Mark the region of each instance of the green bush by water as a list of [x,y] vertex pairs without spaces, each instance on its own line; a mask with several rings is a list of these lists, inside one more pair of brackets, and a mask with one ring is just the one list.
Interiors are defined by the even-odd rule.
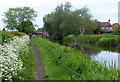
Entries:
[[77,45],[87,45],[92,46],[90,45],[104,48],[109,48],[120,49],[120,44],[119,46],[120,39],[119,35],[107,34],[101,34],[99,35],[85,35],[81,38],[80,36],[72,36],[72,38],[69,38],[69,36],[64,38],[63,43],[65,45],[70,45],[75,43],[74,39],[75,41],[76,39]]
[[81,54],[81,52],[69,47],[62,46],[56,43],[51,42],[40,38],[38,37],[33,38],[34,41],[37,49],[40,54],[40,58],[42,62],[44,75],[44,79],[47,80],[118,80],[118,72],[116,67],[112,67],[108,69],[106,65],[107,64],[101,64],[96,61],[92,60],[86,56]]
[[109,47],[113,46],[113,47],[118,45],[118,38],[113,38],[115,37],[111,38],[103,37],[99,39],[97,43],[99,45],[105,47]]

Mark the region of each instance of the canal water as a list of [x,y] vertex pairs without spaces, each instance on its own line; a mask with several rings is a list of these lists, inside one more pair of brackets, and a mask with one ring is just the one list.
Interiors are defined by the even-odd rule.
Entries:
[[[89,56],[91,59],[96,60],[100,62],[103,62],[106,61],[106,62],[109,62],[109,65],[111,65],[112,67],[113,63],[116,63],[116,66],[120,69],[120,62],[119,62],[119,59],[120,59],[120,53],[117,52],[112,52],[112,51],[105,51],[105,50],[101,50],[99,49],[99,50],[95,48],[88,48],[88,47],[80,47],[80,49],[82,52],[85,53],[87,56]],[[108,64],[108,63],[107,64]]]
[[114,64],[115,62],[118,67],[118,56],[120,53],[108,51],[101,51],[100,53],[95,56],[93,55],[91,55],[91,58],[101,62],[104,61],[106,61],[110,63],[111,66],[113,61]]

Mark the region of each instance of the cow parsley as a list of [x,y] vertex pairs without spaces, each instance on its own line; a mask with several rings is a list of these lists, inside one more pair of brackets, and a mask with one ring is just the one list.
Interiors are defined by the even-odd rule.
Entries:
[[29,49],[28,47],[29,41],[30,41],[29,36],[25,35],[26,36],[19,37],[15,36],[17,37],[13,37],[12,41],[11,39],[9,43],[5,43],[2,45],[0,45],[0,55],[1,53],[0,58],[0,79],[3,80],[12,80],[12,77],[17,75],[18,72],[23,70],[23,63],[22,59],[25,57],[27,57],[27,53]]

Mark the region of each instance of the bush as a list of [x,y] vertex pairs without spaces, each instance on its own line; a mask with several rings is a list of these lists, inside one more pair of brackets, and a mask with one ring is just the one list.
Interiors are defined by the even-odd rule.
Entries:
[[69,45],[74,42],[74,36],[68,36],[63,39],[65,45]]
[[71,35],[73,36],[68,36],[63,39],[63,43],[68,46],[69,45],[79,44],[78,43],[78,41],[79,37],[77,36]]
[[117,46],[118,42],[118,38],[112,38],[102,37],[104,38],[100,38],[97,43],[99,45],[104,47],[108,47]]
[[29,36],[26,35],[22,37],[13,37],[12,41],[11,39],[9,43],[5,43],[2,45],[0,45],[0,53],[1,57],[0,58],[1,62],[0,69],[1,67],[0,76],[0,80],[12,80],[13,78],[13,77],[17,76],[17,73],[23,70],[23,59],[27,59],[25,58],[29,55],[27,54],[29,50],[28,51],[29,46],[28,48],[29,40],[30,42]]
[[9,41],[9,39],[13,38],[11,36],[11,35],[8,34],[4,32],[1,32],[1,43],[5,43]]
[[115,31],[110,34],[116,35],[120,35],[120,32],[119,31]]
[[21,36],[23,34],[19,33],[21,32],[15,31],[10,32],[16,36]]
[[0,36],[1,34],[0,39],[0,43],[6,43],[10,41],[8,40],[15,36],[23,36],[27,34],[21,32],[15,31],[10,31],[12,32],[6,31],[0,31]]

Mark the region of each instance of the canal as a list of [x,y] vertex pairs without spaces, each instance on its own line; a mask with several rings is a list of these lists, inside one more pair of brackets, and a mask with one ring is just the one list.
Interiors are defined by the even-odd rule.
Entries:
[[111,65],[109,66],[113,66],[114,62],[118,68],[119,67],[120,70],[120,64],[119,60],[120,56],[120,53],[116,51],[115,52],[108,50],[110,49],[107,50],[99,49],[95,47],[89,47],[83,46],[85,47],[81,46],[80,45],[79,50],[83,51],[81,52],[85,54],[93,60],[96,60],[100,62],[105,62],[106,61],[108,66]]

